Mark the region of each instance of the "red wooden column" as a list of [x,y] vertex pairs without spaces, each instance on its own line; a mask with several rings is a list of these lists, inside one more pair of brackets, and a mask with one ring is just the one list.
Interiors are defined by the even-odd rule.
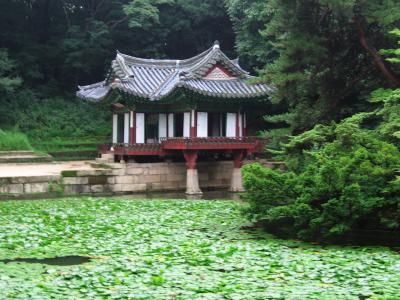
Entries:
[[184,150],[183,153],[186,163],[187,169],[196,169],[198,153],[196,150]]
[[243,192],[244,190],[243,185],[243,181],[242,177],[241,168],[243,164],[243,161],[246,155],[246,151],[244,150],[234,150],[233,153],[233,162],[234,166],[232,174],[230,190],[232,192]]
[[241,113],[237,112],[236,115],[236,137],[240,137],[240,119],[239,114]]
[[243,134],[243,136],[247,136],[247,130],[246,117],[246,113],[243,112],[242,117]]
[[243,165],[243,161],[246,155],[245,154],[245,150],[234,150],[233,153],[233,158],[234,168],[241,168]]
[[191,124],[190,137],[197,137],[197,112],[196,110],[192,110],[191,112],[191,116],[190,121],[191,119]]
[[136,143],[136,113],[134,111],[130,111],[130,144],[132,145]]
[[193,195],[198,195],[203,193],[200,189],[199,184],[198,171],[196,167],[198,155],[198,152],[194,150],[184,150],[183,153],[184,157],[186,161],[187,171],[186,190],[186,194]]

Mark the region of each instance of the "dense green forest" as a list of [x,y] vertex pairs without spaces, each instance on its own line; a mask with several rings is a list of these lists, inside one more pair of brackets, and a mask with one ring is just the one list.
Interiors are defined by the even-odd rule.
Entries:
[[280,128],[267,134],[280,137],[287,133],[299,133],[311,128],[316,124],[339,120],[356,112],[374,108],[367,100],[371,92],[377,88],[399,86],[399,80],[396,65],[385,62],[378,49],[393,48],[397,41],[389,32],[399,26],[400,13],[397,0],[373,1],[349,0],[321,1],[245,0],[207,1],[181,0],[88,0],[5,0],[0,3],[0,23],[2,30],[0,34],[0,91],[1,95],[0,126],[7,128],[16,127],[34,137],[106,135],[110,130],[106,110],[77,100],[74,96],[77,86],[102,80],[117,49],[123,52],[142,57],[156,57],[187,58],[209,47],[214,40],[219,40],[225,52],[232,57],[239,56],[244,67],[257,72],[264,81],[274,84],[278,89],[272,100],[288,109],[284,115],[267,116],[267,127]]
[[0,33],[0,127],[8,129],[16,128],[28,134],[30,138],[46,140],[57,137],[70,138],[85,138],[89,136],[102,136],[110,134],[111,128],[107,109],[77,100],[75,94],[78,84],[83,85],[103,80],[111,61],[117,50],[129,54],[142,57],[159,57],[188,58],[211,46],[214,40],[219,40],[229,55],[234,55],[234,34],[231,22],[223,2],[210,0],[200,2],[192,0],[114,0],[110,1],[96,0],[83,1],[43,0],[5,0],[0,3],[0,25],[2,29]]
[[207,48],[216,40],[220,40],[223,50],[232,57],[238,56],[243,66],[259,76],[260,80],[277,88],[270,101],[283,113],[265,116],[265,135],[270,138],[269,154],[286,161],[286,172],[265,169],[256,165],[245,169],[246,197],[250,204],[247,213],[252,219],[263,219],[274,222],[284,219],[289,221],[296,235],[301,237],[328,236],[363,227],[395,230],[400,228],[400,182],[396,174],[400,167],[399,143],[400,133],[400,49],[400,0],[207,0],[203,1],[187,0],[3,0],[0,5],[0,127],[4,130],[22,131],[32,141],[59,139],[95,139],[109,135],[111,128],[107,108],[77,100],[74,95],[78,86],[102,80],[116,51],[143,57],[187,58]]

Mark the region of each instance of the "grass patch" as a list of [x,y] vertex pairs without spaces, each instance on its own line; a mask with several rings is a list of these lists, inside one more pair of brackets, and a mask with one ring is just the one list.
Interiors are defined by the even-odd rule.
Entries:
[[20,132],[14,131],[4,131],[0,129],[0,151],[5,151],[32,150],[32,148],[26,135]]
[[144,200],[132,200],[86,197],[74,199],[0,202],[0,259],[27,258],[47,258],[65,256],[83,256],[93,258],[89,263],[72,266],[51,266],[43,264],[15,263],[0,263],[0,284],[1,294],[4,299],[170,299],[362,299],[398,299],[400,280],[399,272],[400,264],[399,255],[385,248],[371,247],[356,247],[320,246],[294,241],[279,240],[262,232],[240,229],[248,224],[239,213],[241,203],[230,201]]
[[61,172],[61,176],[64,177],[77,177],[77,171],[75,170],[64,170],[62,171]]
[[63,179],[61,176],[61,179],[57,180],[51,180],[49,183],[48,187],[48,191],[52,193],[57,193],[58,195],[62,195],[64,192],[64,186]]

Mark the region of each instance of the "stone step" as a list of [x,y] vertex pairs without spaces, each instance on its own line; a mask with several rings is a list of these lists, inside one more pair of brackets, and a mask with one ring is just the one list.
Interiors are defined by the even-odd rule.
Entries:
[[6,155],[1,155],[0,158],[0,164],[13,163],[33,163],[50,162],[54,159],[49,155],[41,155],[33,153],[34,154],[24,154],[18,153],[20,154]]
[[25,155],[29,155],[33,156],[38,155],[35,152],[31,151],[0,151],[0,157],[3,156],[14,156]]

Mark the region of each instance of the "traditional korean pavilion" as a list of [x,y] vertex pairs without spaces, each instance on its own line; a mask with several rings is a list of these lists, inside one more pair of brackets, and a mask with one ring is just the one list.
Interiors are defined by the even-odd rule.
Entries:
[[145,156],[153,156],[184,155],[187,167],[187,193],[192,194],[200,193],[196,163],[199,152],[227,153],[232,155],[234,166],[232,177],[231,191],[242,191],[241,168],[245,154],[261,151],[262,143],[260,139],[248,136],[247,119],[252,111],[258,111],[265,106],[272,88],[264,84],[253,84],[254,78],[241,68],[238,61],[229,59],[221,50],[218,41],[211,48],[192,58],[181,60],[146,59],[129,56],[118,52],[104,81],[86,86],[79,86],[78,97],[89,101],[110,103],[113,115],[113,128],[112,143],[108,145],[99,145],[100,154],[113,153],[116,160],[127,160]]

